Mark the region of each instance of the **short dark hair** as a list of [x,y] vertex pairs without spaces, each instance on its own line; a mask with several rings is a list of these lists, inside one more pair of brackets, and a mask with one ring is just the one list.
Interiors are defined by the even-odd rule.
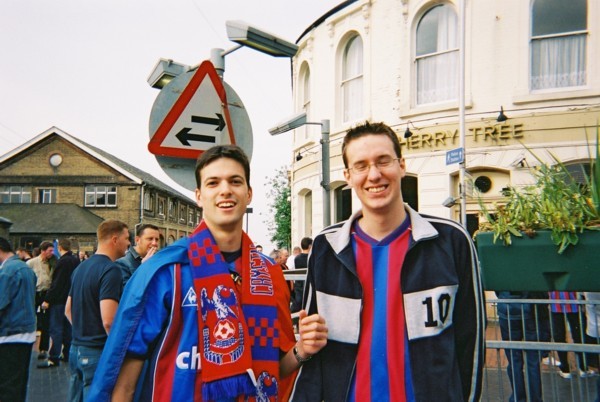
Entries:
[[67,238],[61,238],[60,240],[59,238],[58,244],[62,249],[66,251],[70,251],[71,249],[72,243],[71,245],[71,240]]
[[136,228],[136,236],[138,236],[138,237],[142,235],[145,229],[150,229],[154,230],[159,231],[159,229],[156,225],[150,224],[142,224]]
[[9,241],[5,238],[4,237],[0,237],[0,249],[2,252],[11,253],[13,252],[13,248]]
[[113,219],[109,219],[102,222],[98,227],[97,232],[97,236],[99,241],[107,240],[116,234],[120,234],[124,229],[128,229],[128,227],[125,223],[118,220]]
[[53,243],[48,241],[43,241],[40,245],[39,247],[41,251],[46,251],[48,248],[53,247]]
[[301,248],[304,250],[306,250],[312,245],[313,241],[310,237],[305,237],[301,239]]
[[210,148],[202,153],[197,160],[195,168],[195,175],[197,188],[201,188],[201,180],[200,173],[203,168],[216,160],[223,158],[227,158],[232,159],[241,164],[244,170],[247,185],[250,187],[250,163],[248,157],[240,147],[235,145],[219,145]]
[[346,150],[350,142],[363,136],[370,135],[385,135],[392,141],[395,153],[399,159],[401,156],[401,148],[400,143],[396,134],[389,126],[382,122],[374,123],[367,121],[364,123],[360,124],[348,130],[343,140],[342,149],[342,155],[345,168],[348,168],[348,164]]

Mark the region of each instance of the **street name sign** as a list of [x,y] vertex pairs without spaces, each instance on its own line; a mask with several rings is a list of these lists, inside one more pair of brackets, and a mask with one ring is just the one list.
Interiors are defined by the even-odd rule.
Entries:
[[446,165],[448,165],[458,163],[462,163],[464,160],[464,150],[462,147],[453,150],[447,151],[446,156]]

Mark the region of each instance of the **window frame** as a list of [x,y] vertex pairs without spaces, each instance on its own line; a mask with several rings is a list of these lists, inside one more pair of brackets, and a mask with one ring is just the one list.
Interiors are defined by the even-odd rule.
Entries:
[[[532,93],[554,92],[563,90],[585,88],[588,84],[590,71],[589,66],[590,53],[588,48],[589,46],[589,6],[588,1],[584,1],[585,13],[585,29],[579,29],[535,35],[534,33],[536,16],[534,13],[537,11],[542,14],[550,12],[549,9],[541,10],[537,7],[535,0],[531,4],[531,26],[529,34],[529,60],[528,83],[529,91]],[[555,85],[551,86],[548,81],[542,82],[543,78],[543,74],[534,76],[534,70],[541,72],[543,68],[533,59],[536,54],[544,52],[543,45],[538,45],[538,43],[546,42],[546,51],[551,52],[550,46],[558,47],[561,41],[566,42],[567,39],[573,39],[583,36],[580,44],[574,43],[569,44],[568,51],[576,51],[579,46],[582,52],[580,63],[582,69],[578,71],[563,72],[563,76],[566,74],[572,76],[565,80],[569,82],[573,85]],[[564,64],[558,59],[554,58],[546,68],[550,70],[559,68],[558,65]],[[554,81],[561,81],[555,74],[549,77]],[[564,56],[564,47],[562,50],[554,49],[555,54],[557,52]],[[540,54],[536,59],[542,59],[544,56]],[[580,77],[572,77],[574,73]],[[571,7],[574,4],[569,3]],[[552,45],[551,41],[555,41]]]
[[[414,38],[414,57],[413,61],[414,65],[414,101],[415,105],[420,107],[458,101],[459,93],[458,83],[460,46],[459,39],[459,23],[457,10],[449,3],[441,3],[433,6],[424,11],[416,25]],[[441,49],[441,45],[436,37],[436,50],[428,53],[418,54],[419,30],[424,18],[436,9],[444,8],[452,14],[447,14],[448,19],[453,17],[454,21],[445,21],[445,25],[454,29],[454,41],[455,45],[449,40],[445,47]],[[426,60],[435,61],[443,57],[452,58],[454,68],[456,75],[455,80],[443,79],[438,76],[441,74],[440,70],[453,70],[447,68],[443,69],[439,66],[434,66],[436,70],[421,81],[431,84],[431,82],[438,82],[442,85],[446,85],[446,88],[436,85],[433,89],[435,96],[424,96],[424,89],[420,85],[419,77],[423,74],[422,70]],[[439,31],[440,24],[438,19],[435,32]],[[443,97],[440,95],[445,92],[449,94]],[[454,83],[454,87],[447,87],[447,85]]]
[[[25,186],[12,185],[8,184],[9,185],[0,186],[0,204],[28,204],[32,203],[32,191],[31,187]],[[6,197],[6,202],[2,199]],[[12,198],[16,198],[14,203]],[[28,201],[26,200],[28,197]]]
[[[364,48],[364,43],[363,39],[359,33],[355,32],[345,41],[341,54],[340,88],[341,108],[341,119],[344,124],[350,123],[358,120],[362,118],[364,114],[364,95],[365,91],[364,84],[365,65]],[[358,66],[360,68],[354,75],[350,76],[353,72],[349,65],[350,61],[348,57],[352,48],[355,43],[360,43],[360,58]],[[360,89],[360,93],[355,96],[346,93],[352,89],[356,89]],[[351,105],[357,109],[355,110],[350,108],[351,100],[356,103]]]
[[[84,206],[88,208],[114,208],[118,207],[118,187],[115,185],[109,185],[91,184],[85,186],[84,193]],[[102,205],[98,203],[98,197],[103,195],[105,196],[105,201]],[[92,195],[95,198],[93,203],[88,202],[88,196]],[[114,196],[114,203],[110,203],[110,199]],[[115,190],[108,190],[113,189]]]

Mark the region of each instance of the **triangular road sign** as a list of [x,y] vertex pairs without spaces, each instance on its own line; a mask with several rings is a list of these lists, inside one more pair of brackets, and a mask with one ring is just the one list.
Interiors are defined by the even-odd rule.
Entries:
[[178,158],[195,159],[207,149],[215,145],[224,144],[236,144],[227,104],[225,88],[214,67],[210,61],[204,61],[198,68],[187,85],[166,115],[148,144],[149,151],[158,156],[165,156]]

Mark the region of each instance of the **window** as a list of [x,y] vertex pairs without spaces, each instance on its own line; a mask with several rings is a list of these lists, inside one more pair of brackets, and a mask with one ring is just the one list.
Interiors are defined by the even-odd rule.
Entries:
[[55,203],[56,203],[56,189],[38,189],[38,203],[46,204]]
[[117,207],[117,190],[116,186],[92,186],[86,186],[85,191],[85,207]]
[[[307,114],[305,115],[310,116],[310,104],[311,100],[310,83],[310,70],[307,63],[304,63],[301,70],[301,74],[302,90],[301,94],[302,104],[302,110]],[[308,124],[302,127],[304,139],[308,139]]]
[[418,23],[416,34],[416,49],[417,101],[418,105],[454,100],[458,98],[459,66],[458,29],[457,15],[450,5],[439,5],[427,11]]
[[531,71],[530,84],[531,90],[581,86],[586,84],[587,9],[586,0],[537,0],[533,3],[532,14],[531,55]]
[[164,214],[165,204],[165,200],[163,199],[159,199],[158,204],[158,215],[164,217],[165,213]]
[[168,214],[169,218],[175,218],[175,214],[176,208],[175,202],[173,200],[169,200],[169,207]]
[[193,209],[190,208],[189,212],[188,213],[188,223],[189,225],[193,225],[194,223],[194,213]]
[[0,203],[6,204],[11,203],[31,203],[31,188],[27,187],[17,186],[0,186]]
[[363,93],[363,45],[361,37],[357,35],[351,38],[346,45],[343,53],[342,76],[341,88],[342,90],[343,122],[347,122],[359,119],[362,115]]
[[186,212],[186,207],[185,205],[181,205],[180,207],[179,214],[179,221],[181,222],[185,222],[186,220],[187,213]]
[[347,186],[342,186],[335,189],[334,192],[335,219],[335,223],[343,221],[347,219],[351,216],[352,210],[352,199],[351,188]]
[[310,84],[310,70],[306,64],[305,67],[303,77],[302,97],[303,109],[308,115],[311,99]]
[[152,211],[153,210],[154,198],[153,194],[152,194],[149,192],[145,192],[144,195],[143,205],[144,209],[148,211]]
[[573,181],[581,185],[586,185],[589,181],[591,173],[591,163],[577,163],[564,166],[569,173]]
[[303,237],[307,236],[312,237],[312,192],[308,191],[303,197],[304,227],[303,226],[304,231],[304,235]]

